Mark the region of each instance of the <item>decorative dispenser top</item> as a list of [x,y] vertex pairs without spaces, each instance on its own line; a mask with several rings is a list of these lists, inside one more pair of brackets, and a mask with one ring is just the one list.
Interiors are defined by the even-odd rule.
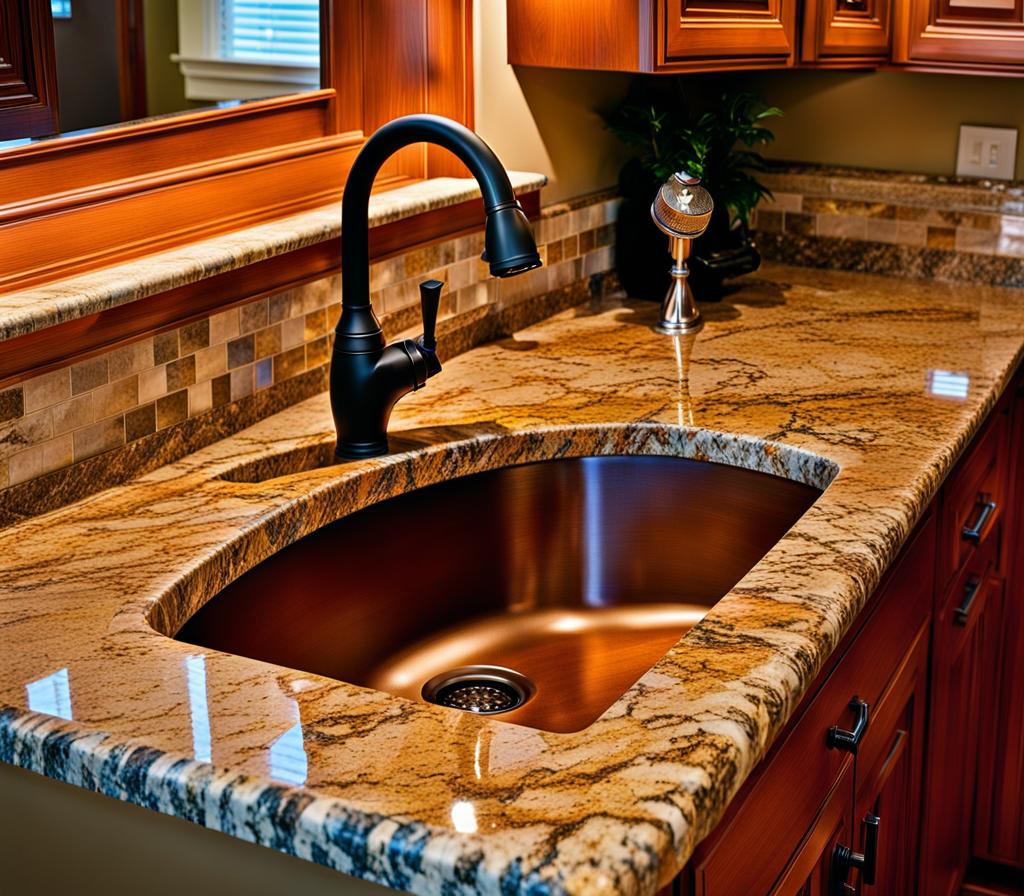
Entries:
[[713,200],[709,192],[699,185],[701,180],[684,172],[680,172],[673,175],[659,190],[651,207],[652,218],[657,226],[669,236],[693,239],[699,236],[706,230],[714,208]]

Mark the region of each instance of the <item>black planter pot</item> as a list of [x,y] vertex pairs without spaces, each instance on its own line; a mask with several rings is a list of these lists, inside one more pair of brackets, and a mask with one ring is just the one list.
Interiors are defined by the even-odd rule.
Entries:
[[[661,302],[669,286],[670,260],[667,237],[653,222],[650,215],[650,205],[661,184],[654,179],[634,159],[624,167],[620,176],[620,192],[623,197],[616,226],[616,270],[623,288],[630,296]],[[718,201],[706,232],[693,243],[689,262],[691,286],[697,301],[719,301],[725,293],[725,279],[758,270],[760,257],[745,227],[730,228],[728,210]]]

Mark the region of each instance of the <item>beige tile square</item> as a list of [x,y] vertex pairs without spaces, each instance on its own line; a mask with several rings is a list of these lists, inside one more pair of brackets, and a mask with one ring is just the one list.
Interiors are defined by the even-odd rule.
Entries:
[[73,462],[73,436],[70,432],[43,443],[40,447],[42,451],[42,473],[47,473],[70,466]]
[[868,232],[868,217],[861,215],[841,215],[819,214],[817,218],[817,235],[822,236],[840,238],[866,240]]
[[902,245],[907,245],[921,247],[925,246],[927,241],[927,226],[924,222],[898,219],[897,222],[897,242]]
[[227,371],[227,348],[225,343],[220,343],[195,352],[195,381],[211,380]]
[[71,385],[70,368],[67,367],[24,381],[22,385],[24,396],[24,409],[27,414],[56,404],[71,397]]
[[210,316],[209,339],[210,347],[235,338],[239,335],[239,308],[233,308]]
[[94,409],[94,392],[90,392],[57,405],[52,408],[53,431],[55,435],[78,429],[93,422],[95,418]]
[[789,192],[775,192],[772,198],[766,197],[758,204],[758,210],[764,209],[769,211],[794,212],[798,213],[803,211],[803,202],[804,198],[802,194]]
[[253,394],[254,388],[254,363],[243,367],[234,369],[230,373],[230,393],[231,401],[235,401]]
[[956,251],[961,252],[990,255],[996,251],[997,241],[997,233],[992,230],[956,227],[955,245]]
[[283,321],[281,324],[281,341],[282,349],[287,350],[301,345],[305,340],[305,317],[294,317]]
[[[331,277],[311,282],[299,288],[298,294],[301,298],[301,311],[307,314],[326,307],[339,298],[341,293],[340,278]],[[295,307],[295,311],[299,312],[298,302]]]
[[108,356],[109,379],[118,380],[140,372],[154,366],[154,339],[150,337],[113,350]]
[[398,256],[375,263],[370,266],[370,286],[372,292],[391,285],[405,278],[405,272],[404,255]]
[[9,481],[10,485],[16,485],[38,477],[43,473],[43,445],[37,445],[13,454],[7,459]]
[[77,462],[89,457],[102,453],[125,444],[124,419],[121,415],[101,420],[73,433],[74,459]]
[[212,408],[212,381],[207,380],[194,384],[188,388],[188,416],[194,416],[206,412]]
[[157,398],[163,396],[167,391],[166,366],[159,366],[140,373],[138,377],[138,400],[141,405],[153,401]]

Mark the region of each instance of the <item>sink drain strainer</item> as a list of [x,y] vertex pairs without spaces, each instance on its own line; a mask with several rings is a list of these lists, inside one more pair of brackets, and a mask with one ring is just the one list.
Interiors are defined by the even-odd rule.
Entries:
[[507,712],[519,707],[532,697],[535,689],[531,681],[519,673],[503,667],[481,665],[461,667],[434,676],[423,686],[422,695],[425,700],[440,705],[478,714],[495,714]]

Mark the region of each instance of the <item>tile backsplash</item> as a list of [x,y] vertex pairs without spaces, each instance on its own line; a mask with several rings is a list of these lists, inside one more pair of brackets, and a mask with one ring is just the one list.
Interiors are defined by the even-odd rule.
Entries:
[[803,265],[1009,286],[1024,286],[1024,185],[857,170],[798,166],[769,173],[762,178],[775,197],[760,204],[752,222],[765,257]]
[[[0,391],[0,524],[55,507],[169,461],[326,388],[333,329],[340,311],[339,274],[233,307],[30,378]],[[509,280],[493,279],[479,256],[483,248],[483,231],[415,249],[370,266],[374,307],[392,332],[418,321],[418,283],[432,276],[447,282],[440,320],[450,326],[464,315],[496,313],[529,299],[572,287],[611,269],[614,222],[618,201],[606,194],[547,208],[536,227],[544,267]]]

